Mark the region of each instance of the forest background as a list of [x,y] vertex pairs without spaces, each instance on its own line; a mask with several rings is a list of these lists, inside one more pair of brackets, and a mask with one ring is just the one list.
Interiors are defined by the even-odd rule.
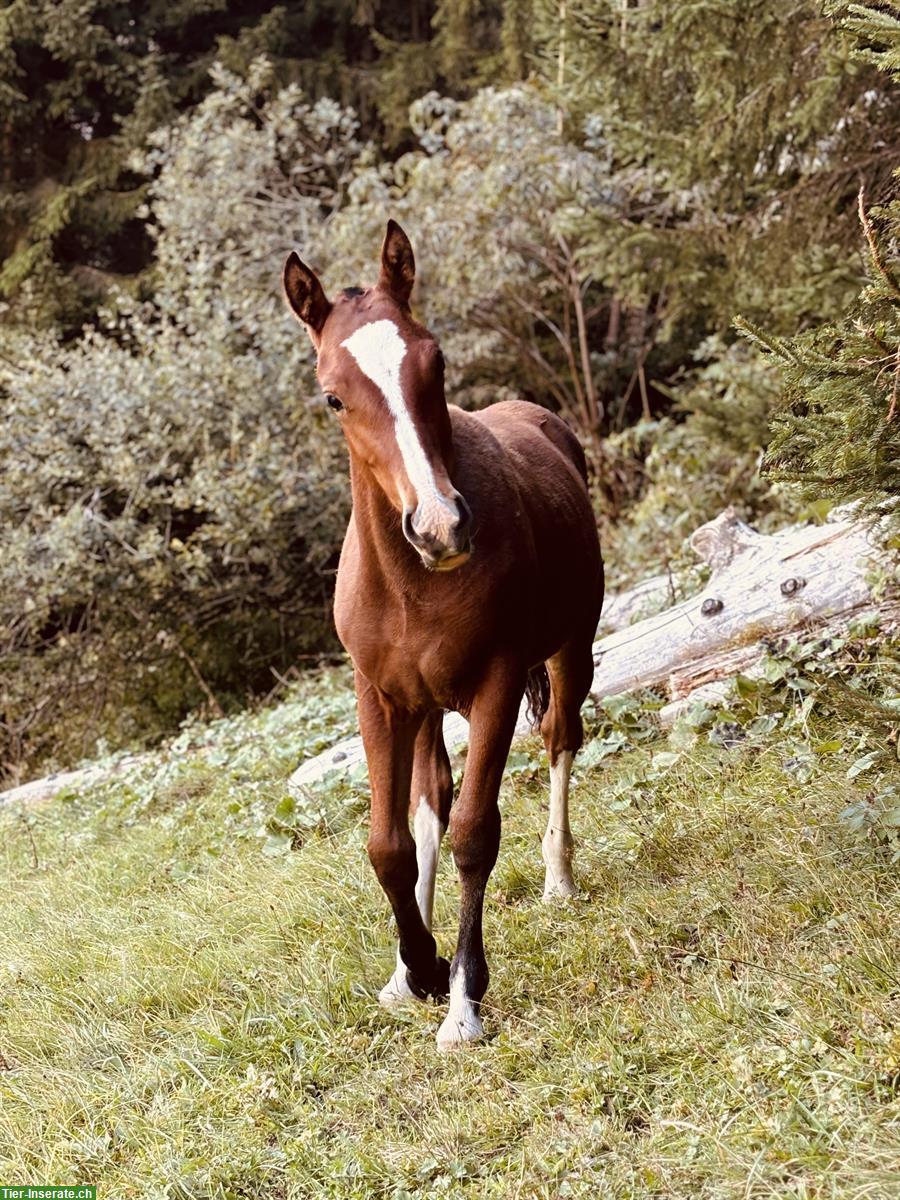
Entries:
[[315,385],[311,348],[280,302],[280,263],[294,246],[333,289],[371,281],[386,217],[398,218],[413,240],[420,269],[414,306],[442,341],[450,400],[472,408],[517,395],[560,410],[585,444],[613,588],[668,569],[677,588],[686,535],[729,503],[759,528],[823,517],[842,500],[895,517],[900,478],[897,164],[900,160],[900,9],[897,5],[671,0],[351,0],[275,5],[262,0],[8,0],[0,5],[0,776],[10,783],[116,746],[153,742],[191,714],[220,715],[272,695],[300,668],[335,653],[329,599],[349,501],[342,441]]

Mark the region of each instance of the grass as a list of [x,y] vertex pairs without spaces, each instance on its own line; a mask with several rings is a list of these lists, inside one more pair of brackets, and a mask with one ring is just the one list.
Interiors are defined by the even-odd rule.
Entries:
[[[503,791],[504,839],[485,918],[492,977],[485,1017],[491,1040],[461,1053],[441,1057],[433,1042],[443,1012],[433,1006],[386,1014],[374,998],[392,970],[394,943],[386,906],[365,856],[365,798],[362,791],[331,791],[312,812],[283,804],[284,780],[296,762],[353,724],[344,675],[335,673],[304,685],[290,703],[268,714],[186,731],[173,750],[131,777],[28,813],[0,810],[0,1184],[94,1182],[101,1198],[188,1198],[435,1197],[896,1198],[900,1193],[900,878],[876,846],[853,836],[837,814],[865,791],[872,772],[847,781],[848,758],[832,740],[800,783],[781,740],[748,740],[729,750],[689,734],[674,743],[628,741],[579,771],[573,811],[581,900],[542,905],[540,850],[546,783],[526,745]],[[438,877],[437,937],[445,952],[452,948],[457,890],[447,854]]]

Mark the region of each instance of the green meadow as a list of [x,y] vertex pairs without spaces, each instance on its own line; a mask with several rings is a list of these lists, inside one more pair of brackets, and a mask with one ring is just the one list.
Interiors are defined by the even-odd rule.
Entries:
[[[785,718],[729,722],[702,714],[665,735],[647,710],[626,703],[590,719],[572,804],[580,898],[547,906],[540,900],[547,775],[537,738],[516,745],[502,793],[504,837],[485,915],[492,979],[485,1007],[486,1042],[446,1056],[436,1050],[439,1007],[383,1012],[375,997],[392,970],[394,943],[388,910],[366,858],[366,782],[334,785],[302,803],[288,798],[286,779],[297,762],[353,729],[352,699],[343,671],[312,674],[281,706],[209,726],[193,725],[138,769],[30,811],[0,809],[0,1183],[93,1183],[100,1198],[196,1200],[445,1197],[886,1198],[900,1195],[900,881],[891,859],[889,800],[900,778],[892,747],[837,717]],[[444,953],[453,949],[457,884],[446,848],[438,878],[436,933]],[[863,818],[880,787],[883,834]]]

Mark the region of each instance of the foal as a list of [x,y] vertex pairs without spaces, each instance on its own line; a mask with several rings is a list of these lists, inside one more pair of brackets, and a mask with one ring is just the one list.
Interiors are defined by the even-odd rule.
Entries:
[[[586,483],[584,456],[574,435],[558,417],[531,403],[509,400],[474,414],[446,405],[442,354],[433,336],[411,316],[409,305],[415,271],[412,247],[399,225],[388,222],[378,283],[368,290],[350,289],[329,301],[316,275],[292,252],[284,267],[284,290],[291,308],[313,338],[324,399],[338,415],[349,447],[353,508],[340,559],[335,600],[336,631],[354,663],[359,719],[371,781],[370,859],[393,910],[400,935],[396,971],[379,998],[386,1006],[414,997],[450,998],[449,1012],[437,1035],[441,1049],[482,1036],[480,1004],[489,982],[482,933],[482,903],[500,843],[499,787],[525,686],[536,705],[551,766],[550,814],[542,849],[546,870],[544,898],[573,895],[568,799],[571,762],[583,739],[579,711],[592,681],[592,642],[604,595],[602,561]],[[437,955],[431,924],[437,854],[448,823],[461,887],[459,939],[452,965]],[[459,710],[470,720],[470,741],[462,785],[456,802],[441,721],[444,709]]]

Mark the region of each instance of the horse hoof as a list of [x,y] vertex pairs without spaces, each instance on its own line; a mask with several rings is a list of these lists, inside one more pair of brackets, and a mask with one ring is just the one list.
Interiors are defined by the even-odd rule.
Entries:
[[448,1052],[456,1049],[467,1043],[479,1040],[484,1037],[483,1025],[479,1017],[471,1012],[460,1018],[450,1015],[446,1017],[437,1034],[437,1049],[442,1052]]
[[398,969],[379,993],[378,998],[379,1003],[386,1009],[394,1009],[416,1001],[420,999],[409,986],[406,977],[407,973],[405,968]]
[[449,995],[449,979],[450,963],[445,959],[437,956],[431,981],[426,985],[421,984],[413,975],[411,971],[407,970],[405,979],[407,990],[417,998],[424,1001],[430,998],[439,1003],[446,1000]]

